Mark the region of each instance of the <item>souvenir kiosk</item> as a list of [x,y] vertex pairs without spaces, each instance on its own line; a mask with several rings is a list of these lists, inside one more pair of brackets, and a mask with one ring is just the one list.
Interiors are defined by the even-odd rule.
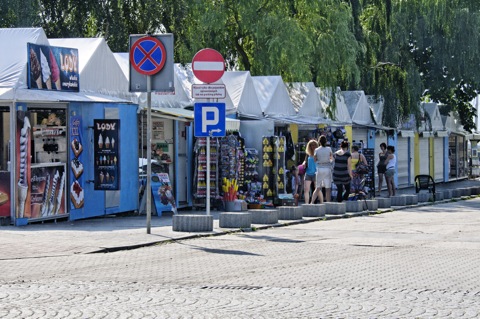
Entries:
[[[0,92],[2,122],[1,137],[8,147],[2,151],[1,162],[2,194],[6,194],[6,202],[1,205],[9,210],[8,214],[15,225],[20,226],[33,222],[63,218],[71,220],[137,210],[138,173],[137,164],[137,137],[129,132],[136,132],[136,106],[122,100],[94,93],[83,93],[79,91],[83,69],[78,63],[79,49],[50,46],[42,29],[8,29],[8,36],[17,40],[22,52],[9,52],[7,61],[1,64],[0,72],[11,66],[16,79],[10,83],[11,87]],[[108,72],[97,65],[96,72]],[[5,84],[6,77],[0,76],[0,83]]]

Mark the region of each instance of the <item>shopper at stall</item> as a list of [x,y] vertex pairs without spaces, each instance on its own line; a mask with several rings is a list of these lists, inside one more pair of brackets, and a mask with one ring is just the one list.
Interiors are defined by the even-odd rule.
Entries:
[[315,187],[316,171],[316,166],[314,156],[315,149],[318,147],[317,141],[312,139],[308,143],[306,149],[306,156],[305,160],[303,164],[305,168],[304,187],[304,193],[305,203],[308,204],[310,203],[310,190],[311,186]]
[[315,203],[317,196],[322,204],[324,202],[322,188],[325,188],[325,200],[329,202],[331,201],[331,194],[332,172],[332,166],[333,154],[331,148],[327,146],[327,137],[322,135],[319,139],[320,146],[315,149],[314,156],[317,168],[316,177],[316,187],[312,195],[312,203]]
[[365,163],[363,164],[368,165],[367,161],[364,155],[360,153],[359,152],[359,148],[357,145],[353,145],[351,148],[351,159],[352,171],[354,171],[355,172],[357,164],[360,162]]
[[380,146],[381,152],[380,150],[379,157],[379,161],[377,165],[378,181],[378,195],[380,196],[381,194],[382,186],[384,178],[384,175],[386,171],[386,164],[385,164],[387,157],[387,149],[386,151],[387,146],[385,143],[381,143]]
[[341,202],[348,199],[350,192],[350,183],[352,178],[351,159],[351,155],[348,149],[349,145],[347,141],[341,141],[341,149],[334,153],[334,158],[333,181],[337,188],[337,202]]
[[385,162],[386,164],[386,169],[385,176],[387,185],[388,193],[388,197],[395,196],[396,194],[396,188],[394,178],[396,167],[396,159],[395,150],[394,146],[389,145],[388,147],[387,145],[387,158]]

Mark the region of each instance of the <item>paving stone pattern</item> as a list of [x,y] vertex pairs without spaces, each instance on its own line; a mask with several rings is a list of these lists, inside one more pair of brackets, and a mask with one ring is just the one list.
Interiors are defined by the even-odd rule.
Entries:
[[178,240],[153,246],[110,253],[80,254],[64,256],[2,259],[0,263],[2,274],[0,281],[0,318],[7,318],[476,318],[480,315],[480,198],[409,209],[375,215],[305,223],[250,232],[231,233],[227,235]]

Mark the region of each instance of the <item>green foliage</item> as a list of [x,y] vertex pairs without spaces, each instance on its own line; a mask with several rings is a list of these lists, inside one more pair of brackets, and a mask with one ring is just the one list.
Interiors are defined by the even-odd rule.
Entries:
[[[324,88],[337,88],[359,90],[384,98],[384,124],[394,127],[411,114],[419,114],[418,105],[422,98],[444,103],[444,109],[457,112],[466,130],[472,130],[474,110],[468,102],[479,91],[480,75],[476,70],[480,62],[480,2],[475,0],[259,0],[51,0],[3,0],[0,4],[0,27],[42,26],[48,37],[104,37],[114,53],[129,51],[129,34],[161,33],[166,32],[175,34],[175,62],[189,63],[198,50],[208,47],[216,49],[223,54],[230,70],[249,70],[252,75],[281,75],[285,82],[314,82],[316,86]],[[334,114],[334,102],[328,111]]]

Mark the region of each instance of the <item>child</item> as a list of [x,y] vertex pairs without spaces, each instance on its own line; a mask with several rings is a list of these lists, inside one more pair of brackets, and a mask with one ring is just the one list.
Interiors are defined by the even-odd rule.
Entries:
[[290,170],[292,181],[292,190],[293,198],[295,198],[295,202],[297,206],[298,204],[298,200],[300,196],[301,189],[302,183],[301,185],[302,181],[299,176],[298,173],[297,169],[294,164]]

